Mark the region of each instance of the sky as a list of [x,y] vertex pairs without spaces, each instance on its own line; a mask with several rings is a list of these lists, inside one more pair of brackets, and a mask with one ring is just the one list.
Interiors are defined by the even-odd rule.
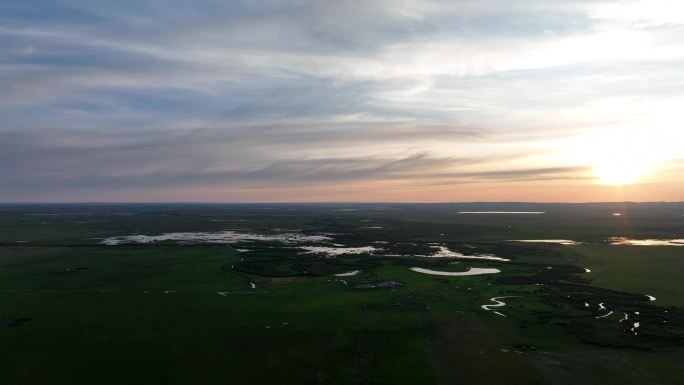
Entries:
[[196,0],[40,1],[8,0],[0,1],[0,202],[376,202],[536,201],[541,202],[634,201],[684,201],[684,2],[677,0],[526,0],[454,1]]

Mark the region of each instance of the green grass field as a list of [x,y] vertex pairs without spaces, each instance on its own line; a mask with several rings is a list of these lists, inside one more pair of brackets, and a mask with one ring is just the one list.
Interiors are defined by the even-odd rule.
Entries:
[[[684,285],[677,279],[684,266],[684,247],[611,246],[604,241],[609,236],[681,238],[684,207],[633,206],[629,226],[605,217],[614,207],[543,207],[549,215],[532,218],[470,217],[454,214],[460,208],[452,205],[343,206],[339,205],[236,205],[117,205],[113,206],[5,206],[0,213],[0,384],[466,384],[684,384],[684,308]],[[232,244],[170,241],[110,246],[100,243],[104,237],[173,232],[211,232],[227,230],[267,234],[277,231],[297,231],[307,234],[329,234],[333,243],[355,248],[373,244],[383,249],[375,255],[346,254],[331,256],[302,252],[298,244],[275,241],[245,241]],[[510,258],[511,262],[419,257],[435,242],[468,255],[489,254]],[[409,271],[412,266],[456,272],[472,267],[499,268],[502,273],[476,276],[433,276]],[[517,244],[510,239],[557,239],[584,241],[584,245]],[[505,317],[480,308],[494,297],[507,297],[506,306],[497,308]],[[361,290],[355,286],[391,281],[401,285]],[[334,274],[361,269],[358,275],[337,278]],[[602,318],[599,302],[615,313]],[[637,336],[629,330],[637,319],[640,323]],[[630,315],[629,322],[619,322],[625,313]],[[645,294],[658,297],[650,302]]]

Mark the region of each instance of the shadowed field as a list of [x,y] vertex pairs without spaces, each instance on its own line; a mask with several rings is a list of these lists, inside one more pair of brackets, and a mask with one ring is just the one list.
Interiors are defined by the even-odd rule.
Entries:
[[[684,378],[680,363],[684,356],[684,286],[676,279],[684,264],[684,247],[612,246],[605,241],[608,237],[681,238],[684,206],[633,205],[625,223],[607,217],[615,207],[547,205],[533,207],[548,214],[531,217],[459,216],[457,205],[281,205],[271,206],[249,205],[129,205],[125,206],[2,206],[0,223],[0,359],[9,370],[0,371],[1,384],[224,384],[303,383],[336,384],[612,384],[680,384]],[[270,236],[269,240],[239,240],[221,244],[178,240],[147,243],[102,244],[104,238],[184,232],[229,231]],[[436,276],[412,272],[410,266],[443,271],[464,271],[470,268],[498,268],[502,273],[477,276]],[[571,239],[582,244],[566,245],[510,242],[517,239]],[[375,246],[373,253],[325,254],[326,248],[359,248]],[[294,233],[326,237],[306,243],[277,236]],[[495,297],[507,297],[498,314],[481,308]],[[450,249],[452,257],[429,257],[439,251],[438,246]],[[466,258],[486,255],[502,257],[511,261]],[[358,275],[334,276],[359,269]]]

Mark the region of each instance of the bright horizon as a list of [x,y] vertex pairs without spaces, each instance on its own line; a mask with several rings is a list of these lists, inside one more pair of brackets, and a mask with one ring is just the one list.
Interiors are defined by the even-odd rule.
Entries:
[[286,203],[326,202],[395,203],[520,202],[553,203],[684,201],[684,129],[681,109],[684,98],[684,4],[674,0],[573,1],[561,2],[517,1],[337,1],[225,2],[201,1],[173,4],[148,0],[103,3],[81,0],[59,0],[42,3],[11,0],[0,5],[0,137],[0,202],[107,202]]

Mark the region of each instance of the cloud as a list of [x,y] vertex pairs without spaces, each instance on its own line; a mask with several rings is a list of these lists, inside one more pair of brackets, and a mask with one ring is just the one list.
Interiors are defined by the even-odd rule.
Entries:
[[[675,106],[684,96],[684,44],[681,38],[682,26],[676,1],[515,1],[371,1],[173,1],[123,0],[115,3],[69,0],[36,3],[10,0],[0,4],[0,177],[11,182],[13,191],[33,191],[38,188],[141,188],[152,192],[161,187],[223,186],[233,184],[269,187],[384,180],[427,186],[487,182],[584,181],[590,169],[576,143],[593,132],[659,124],[652,134],[665,141],[676,128],[661,118],[675,116]],[[678,149],[670,146],[667,157],[676,157]]]
[[[6,135],[0,146],[0,177],[15,188],[82,187],[94,186],[111,188],[136,186],[153,187],[192,183],[224,185],[229,184],[258,184],[271,186],[275,184],[349,182],[361,180],[387,180],[441,178],[454,176],[440,174],[447,169],[476,166],[494,162],[519,158],[520,154],[499,154],[495,157],[467,155],[462,156],[436,157],[425,152],[419,152],[407,155],[400,153],[383,155],[371,154],[330,157],[315,157],[302,144],[308,140],[307,146],[339,146],[338,132],[329,137],[307,138],[300,136],[291,137],[289,132],[270,141],[262,141],[246,132],[241,136],[234,132],[228,136],[219,131],[205,130],[195,132],[191,135],[184,133],[163,137],[149,135],[143,138],[113,133],[104,138],[100,135],[89,137],[78,135],[51,140],[37,134],[17,133]],[[367,136],[347,145],[358,148],[361,142],[370,140]],[[378,132],[375,141],[385,136],[388,132]],[[405,140],[407,136],[398,136],[398,142]],[[408,131],[409,138],[417,133]],[[221,152],[226,148],[230,148],[231,152]]]

